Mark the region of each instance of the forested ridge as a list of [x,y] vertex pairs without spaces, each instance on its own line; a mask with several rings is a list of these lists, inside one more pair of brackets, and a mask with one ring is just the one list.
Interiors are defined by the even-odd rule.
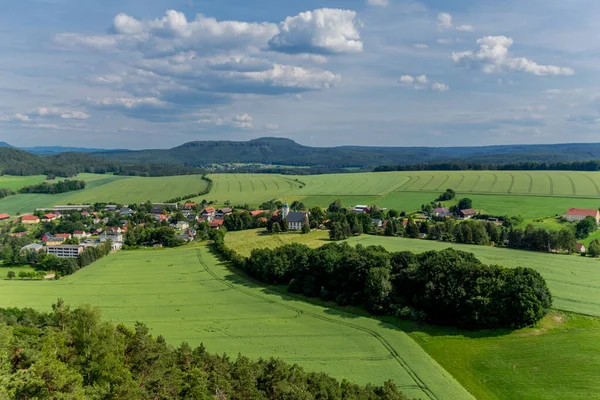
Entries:
[[0,398],[13,399],[149,399],[193,399],[204,400],[215,399],[264,400],[269,399],[310,400],[314,399],[349,400],[408,400],[391,381],[381,386],[360,386],[344,381],[340,382],[324,373],[310,373],[295,365],[290,365],[279,359],[251,360],[241,354],[233,358],[227,355],[215,355],[208,352],[203,345],[193,348],[185,342],[176,347],[167,344],[162,336],[152,337],[144,323],[136,323],[135,327],[128,327],[122,324],[116,326],[101,320],[99,311],[85,304],[73,310],[60,299],[47,314],[28,309],[9,308],[0,310]]

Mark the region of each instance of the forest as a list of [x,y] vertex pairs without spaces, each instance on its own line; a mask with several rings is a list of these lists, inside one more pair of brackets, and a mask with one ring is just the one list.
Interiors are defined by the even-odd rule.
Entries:
[[451,249],[416,254],[409,252],[391,253],[379,246],[360,246],[352,247],[346,243],[330,243],[314,250],[302,244],[290,244],[274,249],[254,249],[249,258],[243,258],[225,245],[223,231],[213,233],[214,247],[216,251],[251,276],[265,283],[286,285],[290,292],[336,302],[340,305],[362,306],[371,313],[389,315],[470,329],[493,328],[516,328],[533,325],[543,317],[552,305],[552,297],[544,279],[538,272],[528,268],[511,269],[493,265],[484,265],[473,254]]
[[59,299],[48,314],[28,309],[9,308],[0,310],[0,398],[17,399],[193,399],[300,399],[304,400],[323,399],[407,400],[394,383],[388,382],[381,386],[359,386],[346,381],[340,382],[324,373],[310,373],[295,365],[290,365],[278,359],[251,360],[240,354],[233,358],[226,354],[216,355],[210,354],[203,345],[193,348],[185,342],[174,348],[160,336],[154,338],[143,323],[136,323],[135,327],[128,327],[122,324],[115,326],[102,320],[98,310],[87,305],[82,305],[74,309]]

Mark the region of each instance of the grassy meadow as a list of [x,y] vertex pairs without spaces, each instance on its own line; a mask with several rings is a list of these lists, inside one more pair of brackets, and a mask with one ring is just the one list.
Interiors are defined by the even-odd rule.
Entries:
[[150,200],[157,202],[165,201],[171,198],[187,195],[204,190],[207,186],[201,175],[193,175],[166,177],[136,177],[109,175],[87,174],[80,174],[74,179],[85,180],[87,185],[84,190],[53,195],[47,194],[21,194],[0,200],[0,213],[7,213],[13,215],[17,213],[27,213],[39,208],[49,207],[60,204],[92,204],[96,202],[115,202],[124,204],[144,202]]
[[47,180],[44,175],[25,176],[18,176],[0,175],[0,188],[6,188],[15,191],[23,187],[41,183]]
[[109,256],[65,279],[58,281],[0,281],[0,306],[17,306],[48,310],[59,296],[71,304],[89,303],[100,307],[106,319],[132,326],[137,320],[146,323],[155,335],[163,335],[170,343],[178,344],[185,340],[194,346],[204,343],[209,351],[234,355],[239,352],[253,358],[274,356],[301,365],[310,370],[327,372],[336,377],[362,383],[380,383],[391,378],[411,397],[461,400],[473,398],[412,339],[402,330],[379,321],[308,303],[302,300],[266,289],[232,273],[209,252],[207,246],[190,246],[174,249],[123,251]]

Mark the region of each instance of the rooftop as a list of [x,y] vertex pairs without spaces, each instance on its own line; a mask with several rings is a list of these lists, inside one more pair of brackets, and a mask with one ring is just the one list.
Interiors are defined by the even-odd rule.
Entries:
[[598,210],[592,209],[591,209],[569,208],[566,214],[567,215],[589,216],[596,217],[598,213]]

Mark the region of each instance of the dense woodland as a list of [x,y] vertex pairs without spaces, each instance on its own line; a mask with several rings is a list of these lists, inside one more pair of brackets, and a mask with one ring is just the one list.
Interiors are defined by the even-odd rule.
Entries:
[[364,306],[369,312],[427,321],[435,324],[452,325],[470,329],[504,327],[516,328],[532,325],[541,319],[552,305],[552,297],[544,280],[538,272],[528,268],[509,269],[499,266],[484,265],[470,253],[450,249],[416,254],[409,252],[389,252],[380,246],[365,247],[358,245],[354,248],[346,243],[331,243],[316,249],[299,244],[292,244],[273,249],[254,249],[249,258],[243,258],[224,244],[224,231],[217,231],[213,236],[215,250],[251,276],[265,283],[287,285],[289,291],[336,302],[341,305]]
[[44,182],[34,185],[26,186],[18,190],[18,192],[24,194],[38,193],[39,194],[58,194],[73,191],[81,190],[85,189],[86,185],[86,181],[72,180],[66,180],[60,181],[54,183]]
[[257,400],[278,399],[303,400],[320,399],[343,400],[403,400],[407,399],[391,381],[380,387],[355,385],[346,381],[340,382],[323,373],[309,373],[296,365],[289,365],[280,360],[273,359],[253,361],[241,355],[234,358],[210,354],[202,345],[194,349],[186,343],[173,348],[160,336],[152,337],[144,324],[138,322],[133,328],[122,325],[114,326],[101,320],[98,310],[85,305],[72,310],[60,299],[47,314],[28,309],[0,309],[0,398],[13,399],[162,399],[196,399],[201,400],[222,399]]

